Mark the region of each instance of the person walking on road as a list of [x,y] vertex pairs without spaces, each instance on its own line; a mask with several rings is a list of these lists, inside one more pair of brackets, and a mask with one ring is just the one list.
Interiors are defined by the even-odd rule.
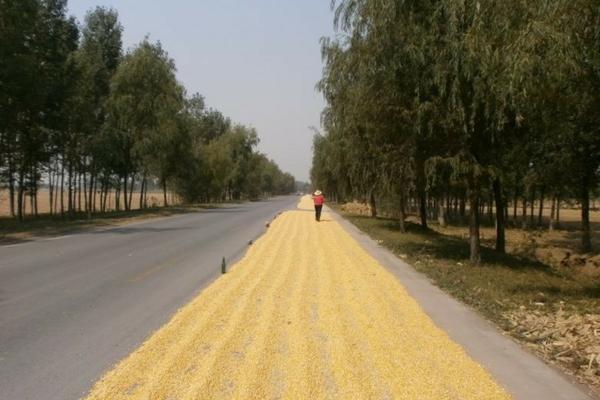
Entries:
[[320,220],[322,208],[325,201],[325,199],[321,191],[320,190],[316,190],[313,195],[312,198],[314,202],[315,212],[315,218],[318,223]]

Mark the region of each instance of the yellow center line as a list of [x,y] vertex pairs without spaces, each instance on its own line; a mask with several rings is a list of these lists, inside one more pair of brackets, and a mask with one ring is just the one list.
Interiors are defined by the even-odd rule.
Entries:
[[144,279],[150,275],[163,269],[169,267],[186,258],[188,254],[179,254],[159,264],[151,267],[138,273],[133,275],[128,281],[130,283],[135,283],[140,281]]
[[158,271],[168,266],[170,264],[164,263],[157,265],[139,273],[135,275],[127,281],[130,283],[134,283],[142,280],[154,272]]

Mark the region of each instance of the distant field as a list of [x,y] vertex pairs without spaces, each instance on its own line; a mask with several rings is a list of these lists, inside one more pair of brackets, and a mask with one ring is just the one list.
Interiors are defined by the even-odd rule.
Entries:
[[[49,213],[50,209],[49,194],[48,189],[42,189],[38,195],[38,213]],[[149,207],[163,206],[163,195],[162,191],[153,191],[147,193],[147,203]],[[10,214],[10,207],[8,199],[8,190],[0,190],[0,216],[6,216]],[[107,200],[107,210],[115,210],[115,196],[114,192],[111,192]],[[132,200],[132,209],[139,209],[139,192],[134,192]],[[30,199],[26,196],[25,203],[25,214],[31,214]],[[174,201],[174,196],[169,194],[168,202],[177,204],[178,202]],[[99,192],[96,196],[96,202],[97,208],[99,208],[100,202],[100,195]],[[68,200],[66,193],[64,198],[65,208]],[[84,201],[82,196],[82,209],[83,207]],[[122,199],[120,204],[123,204]]]

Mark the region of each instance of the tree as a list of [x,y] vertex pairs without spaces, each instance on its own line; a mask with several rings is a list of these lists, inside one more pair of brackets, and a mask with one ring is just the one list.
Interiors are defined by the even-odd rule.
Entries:
[[127,54],[117,69],[111,83],[111,93],[107,103],[109,114],[107,122],[107,128],[118,144],[120,160],[117,170],[122,179],[125,209],[129,210],[131,205],[131,194],[137,174],[141,172],[143,179],[151,172],[159,177],[164,190],[164,201],[167,205],[167,181],[172,175],[173,138],[177,129],[176,117],[183,108],[183,89],[177,82],[175,76],[175,65],[159,43],[151,44],[146,38],[131,52]]
[[[40,184],[48,184],[51,211],[74,216],[76,212],[86,211],[89,218],[96,209],[96,196],[100,192],[99,210],[106,211],[112,207],[106,201],[114,188],[117,208],[131,209],[133,191],[139,189],[139,207],[146,207],[146,191],[157,181],[162,187],[166,206],[168,188],[187,201],[231,200],[252,197],[255,190],[274,193],[293,190],[292,179],[279,170],[275,163],[254,152],[259,138],[254,129],[231,123],[220,111],[207,107],[202,96],[197,93],[186,99],[185,90],[177,81],[175,65],[160,43],[150,43],[147,38],[126,55],[122,55],[122,28],[115,9],[99,7],[87,12],[80,39],[76,20],[66,15],[66,0],[0,0],[0,184],[8,187],[11,215],[24,219],[28,197],[32,214],[37,214],[37,195]],[[257,177],[255,189],[251,186],[251,176]]]
[[[576,187],[582,206],[583,247],[589,249],[589,215],[589,191],[598,186],[598,97],[595,89],[598,85],[598,5],[591,1],[583,0],[576,6],[561,0],[540,5],[520,0],[502,2],[469,0],[461,2],[447,1],[342,0],[331,5],[335,10],[334,25],[338,30],[337,40],[322,39],[324,71],[318,86],[328,103],[322,115],[326,134],[315,137],[312,173],[313,184],[330,187],[329,192],[347,191],[354,196],[368,199],[375,211],[375,197],[391,200],[403,220],[406,198],[413,196],[423,227],[427,227],[428,211],[443,218],[451,207],[451,197],[460,198],[462,216],[466,197],[469,203],[470,259],[476,265],[481,259],[479,232],[481,206],[484,202],[492,214],[492,204],[496,207],[496,249],[503,253],[505,245],[504,235],[508,188],[512,189],[515,214],[519,196],[532,207],[538,193],[540,223],[545,198],[549,192],[555,198],[569,186]],[[575,179],[557,170],[558,159],[570,166]]]

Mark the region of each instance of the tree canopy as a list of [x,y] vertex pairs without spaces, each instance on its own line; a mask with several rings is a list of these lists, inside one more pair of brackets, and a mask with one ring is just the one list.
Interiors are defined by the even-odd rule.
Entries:
[[176,65],[160,42],[152,42],[147,38],[125,53],[122,47],[122,27],[116,9],[97,7],[89,11],[81,25],[67,14],[67,0],[0,0],[0,186],[8,189],[11,214],[23,220],[26,198],[30,200],[32,213],[37,214],[38,189],[47,186],[51,213],[69,215],[79,212],[91,213],[108,210],[107,199],[110,192],[115,194],[117,209],[131,210],[134,192],[139,192],[139,207],[146,207],[148,188],[160,188],[164,194],[164,205],[168,203],[167,192],[173,192],[186,202],[252,199],[295,191],[295,180],[257,150],[258,134],[253,128],[233,123],[219,111],[208,107],[200,94],[189,95],[176,76]]
[[332,2],[338,34],[334,40],[322,39],[323,77],[317,86],[328,102],[323,114],[325,134],[315,136],[311,177],[314,184],[341,198],[359,198],[370,202],[372,211],[376,215],[376,200],[389,206],[399,216],[402,230],[406,208],[410,206],[417,210],[424,228],[431,214],[443,215],[460,203],[460,213],[469,213],[471,261],[480,262],[479,226],[483,202],[496,207],[497,249],[504,252],[504,231],[509,201],[513,202],[515,218],[518,200],[533,205],[533,200],[550,198],[554,204],[564,198],[575,198],[582,206],[583,251],[590,251],[589,207],[590,195],[597,189],[600,173],[600,27],[600,4],[593,0],[555,0],[547,2],[472,0],[413,1],[397,0],[343,0]]

